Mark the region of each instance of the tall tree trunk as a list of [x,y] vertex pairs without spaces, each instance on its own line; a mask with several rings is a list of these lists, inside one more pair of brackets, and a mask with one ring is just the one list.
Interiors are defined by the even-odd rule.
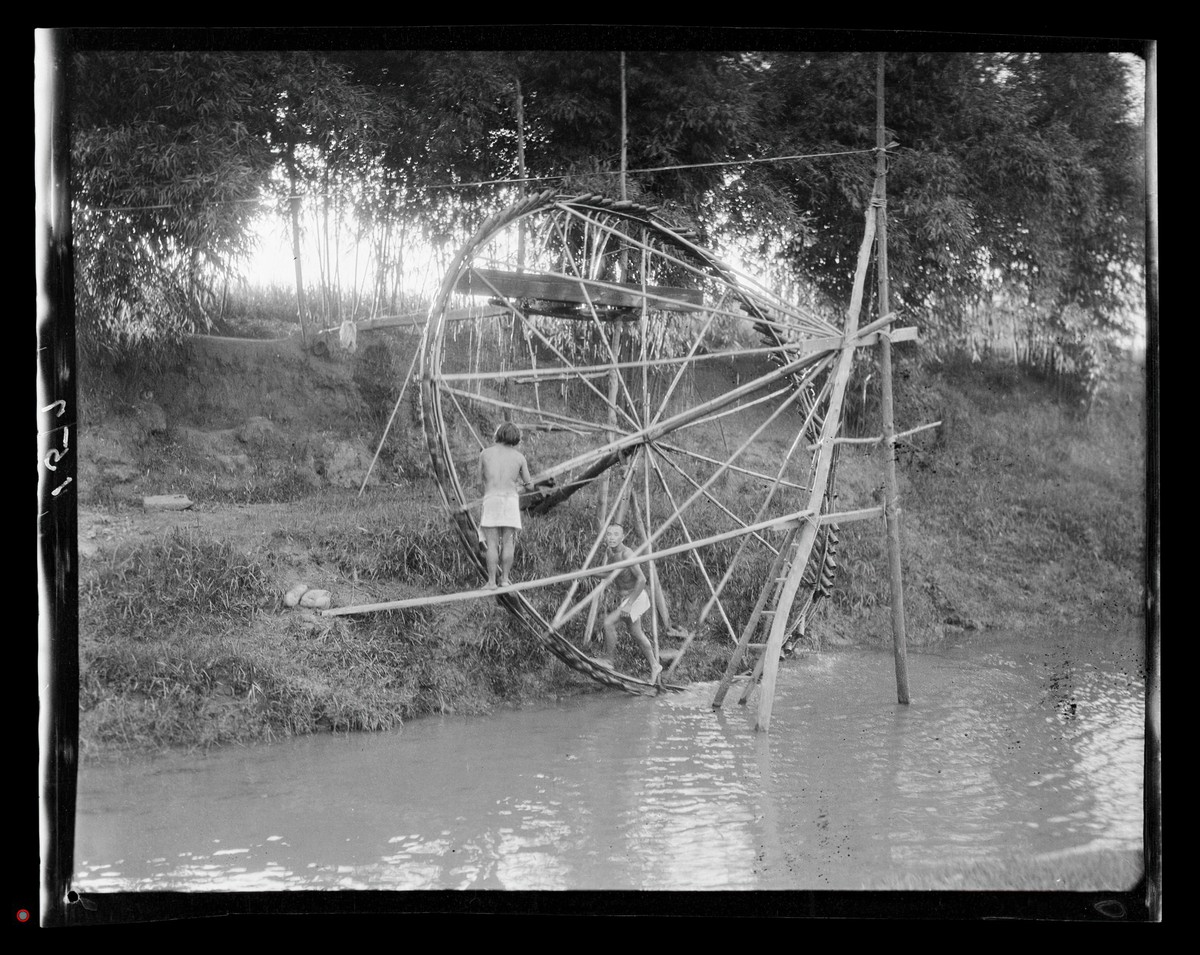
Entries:
[[292,229],[292,243],[295,272],[297,308],[303,342],[307,343],[309,339],[309,328],[307,316],[301,258],[299,215],[300,200],[297,190],[297,181],[294,157],[294,147],[289,145],[287,153],[287,162],[291,194],[289,199]]
[[[527,192],[525,157],[525,139],[522,85],[518,76],[515,83],[517,134],[518,164],[518,174],[521,182],[520,189],[523,194]],[[525,263],[525,220],[521,219],[518,224],[518,272],[523,271]]]

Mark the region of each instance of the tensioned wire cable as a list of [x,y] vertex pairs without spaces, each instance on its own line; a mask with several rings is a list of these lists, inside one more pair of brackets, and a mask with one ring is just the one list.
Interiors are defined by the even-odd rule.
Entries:
[[[879,147],[851,150],[687,164],[682,164],[625,170],[625,175],[633,175],[691,169],[747,165],[763,163],[795,161],[872,153]],[[565,180],[577,175],[595,176],[620,175],[620,170],[599,170],[583,173],[517,178],[482,180],[459,183],[442,183],[412,188],[424,190],[470,188],[497,185],[518,185],[523,183]],[[241,199],[209,200],[195,204],[201,207],[243,203],[258,203],[325,198],[324,192],[304,195],[293,195],[267,199],[260,197]],[[137,211],[176,208],[180,203],[163,203],[159,204],[112,206],[84,206],[84,211],[101,212]],[[401,190],[389,189],[384,193],[394,193]]]

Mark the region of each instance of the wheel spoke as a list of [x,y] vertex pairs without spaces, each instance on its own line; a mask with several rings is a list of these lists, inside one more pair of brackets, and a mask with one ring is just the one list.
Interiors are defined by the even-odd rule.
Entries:
[[[489,396],[456,388],[444,384],[439,387],[439,391],[450,394],[458,406],[458,397],[471,402],[482,404],[515,412],[527,413],[533,420],[544,419],[555,421],[589,433],[604,433],[608,431],[608,427],[563,414],[518,404]],[[618,428],[618,434],[629,435],[629,433]]]
[[[668,406],[672,395],[690,364],[694,363],[697,352],[708,330],[717,316],[718,312],[715,308],[708,316],[699,331],[695,336],[686,356],[682,359],[678,359],[679,365],[672,380],[661,401],[659,409],[651,424],[657,423]],[[717,308],[723,306],[729,295],[729,290],[725,289]]]
[[[580,281],[580,286],[588,308],[590,317],[598,336],[603,343],[613,366],[618,364],[619,358],[601,324],[590,294],[575,262],[573,257],[568,257],[567,261],[577,274],[573,277]],[[618,375],[617,378],[630,408],[635,410],[636,406],[630,394],[622,376]],[[559,229],[565,250],[569,251],[569,244],[565,235]]]
[[[613,520],[625,495],[628,490],[635,471],[634,462],[629,462],[622,485],[603,520],[596,538],[591,547],[583,563],[583,569],[589,568],[603,541],[605,532]],[[571,582],[568,592],[561,602],[559,609],[555,616],[556,621],[565,613],[578,587],[578,579]]]
[[[657,439],[654,443],[655,447],[696,459],[714,465],[726,464],[728,470],[759,479],[769,484],[775,481],[771,476],[755,470],[738,465],[729,464],[676,444]],[[801,491],[809,491],[808,486],[786,481],[780,481],[782,486]]]
[[702,355],[658,358],[635,361],[616,362],[606,365],[593,365],[571,366],[570,370],[555,366],[534,370],[530,369],[490,372],[447,372],[438,376],[444,381],[463,381],[513,379],[522,381],[570,379],[577,377],[601,377],[613,368],[622,371],[649,368],[683,366],[679,372],[686,371],[686,365],[707,361],[742,358],[749,356],[780,354],[798,355],[805,352],[804,348],[791,345],[782,345],[757,348],[708,352]]
[[[498,297],[502,299],[523,324],[527,328],[568,367],[574,367],[568,358],[533,325],[529,323],[523,312],[481,275],[480,277]],[[581,381],[607,404],[608,400],[606,396],[593,386],[586,377],[581,377]],[[624,414],[631,424],[637,427],[637,422],[618,406],[618,412]]]
[[[456,396],[452,391],[451,396],[453,402],[459,413],[462,420],[466,425],[472,435],[479,446],[480,450],[484,449],[486,446],[480,437],[460,404]],[[470,398],[475,398],[479,397],[463,391],[464,396]]]
[[[800,310],[767,291],[761,284],[725,263],[716,261],[709,253],[682,239],[692,252],[700,257],[710,269],[714,268],[720,271],[727,282],[738,289],[744,297],[762,300],[760,310],[767,309],[776,311],[792,318],[792,322],[778,322],[763,315],[755,320],[780,329],[795,331],[802,327],[813,333],[836,335],[840,332],[835,326],[806,311]],[[658,258],[682,268],[703,280],[712,280],[713,272],[682,259],[663,248],[656,247],[651,250]],[[577,210],[560,204],[561,208],[569,215],[586,222],[594,222],[602,228],[612,230],[614,234],[634,248],[645,246],[631,235],[620,232],[585,215]],[[747,321],[747,314],[727,313],[732,317]]]
[[[669,501],[674,513],[679,515],[679,523],[685,538],[689,543],[693,543],[694,539],[682,517],[682,512],[677,506],[676,501],[662,472],[656,462],[652,460],[651,455],[647,455],[647,459],[652,463],[659,482]],[[714,588],[710,576],[697,548],[693,548],[690,552],[712,596],[710,599],[719,602],[718,596],[719,592]],[[737,635],[722,605],[721,613],[731,639],[736,643]]]
[[[818,408],[827,396],[832,383],[827,379],[812,406],[782,461],[775,480],[770,487],[762,503],[752,519],[752,524],[762,520],[775,494],[781,485],[782,475],[793,455],[806,437],[806,432]],[[748,543],[748,538],[741,541],[724,575],[717,588],[717,593],[722,591],[732,574]],[[711,610],[716,595],[702,607],[698,620],[703,621]]]
[[[655,445],[654,450],[658,452],[660,457],[693,488],[702,493],[706,499],[732,520],[736,526],[744,528],[748,527],[750,522],[744,520],[733,512],[718,498],[703,486],[693,476],[689,474],[675,462],[665,455]],[[755,533],[756,539],[773,550],[773,546],[765,539]]]

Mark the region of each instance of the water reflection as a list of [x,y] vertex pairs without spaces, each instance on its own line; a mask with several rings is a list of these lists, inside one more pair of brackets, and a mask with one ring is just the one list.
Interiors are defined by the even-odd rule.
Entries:
[[896,705],[891,655],[853,651],[794,660],[781,671],[770,735],[753,732],[754,705],[711,710],[712,685],[655,700],[604,694],[548,709],[503,713],[488,719],[427,720],[394,734],[318,737],[199,758],[174,757],[125,767],[86,768],[80,775],[76,886],[87,891],[170,889],[249,891],[310,888],[461,889],[767,889],[892,887],[897,876],[955,863],[1060,858],[1101,848],[1137,851],[1142,829],[1143,694],[1137,652],[1083,638],[1048,645],[989,637],[935,654],[910,654],[913,705]]

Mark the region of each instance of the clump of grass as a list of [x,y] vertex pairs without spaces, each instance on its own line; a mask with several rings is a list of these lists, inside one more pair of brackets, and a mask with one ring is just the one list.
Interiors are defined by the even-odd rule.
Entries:
[[122,555],[119,550],[84,583],[81,592],[87,612],[98,620],[97,633],[120,634],[137,640],[161,628],[182,628],[197,615],[233,620],[247,620],[274,600],[269,578],[257,561],[235,550],[229,543],[206,538],[186,528],[175,530],[170,536]]
[[472,565],[456,534],[446,523],[427,522],[400,533],[394,528],[376,524],[372,529],[350,524],[320,535],[314,546],[313,557],[337,567],[342,574],[356,574],[370,580],[394,580],[412,582],[435,588],[446,588],[469,578]]
[[204,491],[205,498],[213,503],[238,504],[295,503],[311,493],[316,482],[312,474],[305,474],[299,467],[286,467],[278,468],[256,467],[252,476],[243,482],[232,485],[220,484],[214,480]]

